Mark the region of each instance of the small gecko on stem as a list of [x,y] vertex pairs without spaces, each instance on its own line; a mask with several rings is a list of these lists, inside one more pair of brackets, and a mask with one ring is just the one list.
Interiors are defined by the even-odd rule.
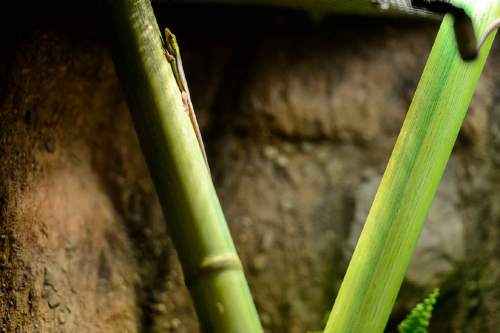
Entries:
[[180,91],[184,106],[196,135],[197,140],[205,160],[207,167],[209,167],[206,153],[201,134],[194,110],[186,78],[184,71],[179,47],[177,43],[176,37],[167,27],[165,30],[165,44],[166,48],[164,52],[168,62],[171,64],[174,75]]

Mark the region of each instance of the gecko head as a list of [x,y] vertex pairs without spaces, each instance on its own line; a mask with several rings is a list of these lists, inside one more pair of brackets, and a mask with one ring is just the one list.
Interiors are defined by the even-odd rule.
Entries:
[[170,54],[175,55],[177,54],[177,43],[176,36],[172,33],[170,29],[166,28],[165,29],[165,38],[166,46],[167,50]]

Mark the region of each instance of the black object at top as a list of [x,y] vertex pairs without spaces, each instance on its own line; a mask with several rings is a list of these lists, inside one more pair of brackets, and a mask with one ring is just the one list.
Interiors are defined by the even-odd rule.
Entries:
[[467,61],[474,60],[478,55],[477,41],[472,20],[463,8],[458,7],[447,1],[412,0],[411,2],[413,7],[427,10],[439,14],[444,15],[449,13],[453,15],[454,19],[454,29],[458,48],[462,58]]

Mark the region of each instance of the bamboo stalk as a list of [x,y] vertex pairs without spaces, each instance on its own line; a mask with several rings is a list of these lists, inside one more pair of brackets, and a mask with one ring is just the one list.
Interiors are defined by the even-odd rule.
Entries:
[[205,332],[236,333],[263,332],[258,316],[209,173],[188,116],[185,112],[180,93],[170,66],[163,53],[160,31],[149,0],[106,0],[101,2],[104,16],[104,24],[109,33],[113,59],[124,90],[145,158],[155,185],[171,234],[177,250],[202,328]]
[[[492,35],[481,52],[478,60],[470,63],[463,62],[458,53],[454,37],[452,17],[446,16],[442,24],[414,98],[360,237],[324,332],[329,333],[360,332],[383,332],[390,314],[421,231],[458,134],[493,41]],[[472,16],[478,31],[482,33],[490,22],[500,15],[500,2],[496,0],[462,0],[454,2],[466,8]]]

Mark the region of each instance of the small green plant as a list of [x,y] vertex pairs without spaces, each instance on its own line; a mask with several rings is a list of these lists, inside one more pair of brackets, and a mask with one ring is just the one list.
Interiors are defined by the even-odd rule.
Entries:
[[[430,322],[432,315],[433,310],[439,296],[440,290],[439,288],[435,288],[431,294],[420,303],[416,305],[398,327],[398,333],[427,333]],[[322,331],[309,331],[306,333],[325,333]]]
[[427,333],[430,322],[432,315],[433,310],[440,292],[439,288],[437,288],[421,303],[417,304],[398,327],[398,331],[401,333]]

